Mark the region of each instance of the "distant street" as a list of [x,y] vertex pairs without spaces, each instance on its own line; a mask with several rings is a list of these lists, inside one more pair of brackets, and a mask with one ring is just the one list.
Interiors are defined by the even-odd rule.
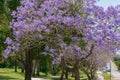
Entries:
[[111,64],[111,73],[113,77],[113,79],[111,80],[120,80],[120,73],[117,69],[113,62],[111,61],[110,60]]
[[104,76],[103,78],[102,73],[101,71],[97,71],[98,79],[96,80],[104,80]]

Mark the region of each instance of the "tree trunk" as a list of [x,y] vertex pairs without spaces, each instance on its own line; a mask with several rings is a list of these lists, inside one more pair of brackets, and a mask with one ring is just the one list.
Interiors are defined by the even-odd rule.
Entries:
[[74,77],[74,73],[72,71],[71,73],[71,77]]
[[53,75],[55,76],[57,73],[56,64],[53,64]]
[[33,57],[31,52],[29,50],[26,54],[25,67],[25,80],[31,80],[32,70],[32,57]]
[[84,73],[87,75],[88,79],[89,80],[91,80],[91,78],[89,74],[90,73]]
[[68,80],[68,70],[66,70],[65,74],[65,78]]
[[22,65],[21,67],[21,71],[23,74],[24,70],[24,65]]
[[32,71],[32,75],[35,76],[35,72],[36,66],[36,60],[33,60]]
[[14,65],[15,69],[15,72],[17,72],[17,61],[15,59],[15,67]]
[[64,72],[65,68],[62,68],[62,74],[61,72],[60,80],[63,80],[64,76]]
[[95,71],[91,72],[90,76],[90,80],[96,80],[95,72],[93,72]]
[[39,71],[40,73],[40,67],[39,60],[37,60],[36,65],[37,69],[36,67],[37,71],[36,75],[39,76],[40,76]]
[[15,65],[15,72],[17,72],[17,65]]
[[62,56],[61,61],[61,66],[62,72],[60,78],[60,80],[63,80],[64,76],[65,66],[64,58]]
[[74,68],[75,80],[80,80],[80,76],[78,64],[76,64],[75,63]]

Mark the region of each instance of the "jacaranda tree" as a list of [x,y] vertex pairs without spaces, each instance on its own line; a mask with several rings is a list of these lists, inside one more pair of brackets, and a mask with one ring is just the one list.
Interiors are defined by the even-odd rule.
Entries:
[[[104,11],[103,8],[93,5],[97,1],[95,0],[45,0],[42,2],[39,0],[21,0],[21,6],[17,8],[17,11],[12,12],[13,19],[11,22],[9,27],[13,30],[14,38],[12,41],[10,38],[7,38],[5,42],[9,45],[8,46],[5,51],[4,56],[6,59],[11,51],[16,52],[22,52],[26,55],[24,55],[25,59],[25,80],[31,80],[32,66],[33,55],[34,57],[36,52],[39,53],[49,55],[53,57],[53,64],[61,64],[62,69],[62,73],[64,73],[64,69],[68,69],[74,72],[75,76],[75,80],[80,80],[79,69],[79,62],[89,57],[94,51],[96,54],[100,53],[98,49],[102,47],[103,47],[107,50],[109,50],[104,53],[112,52],[116,49],[111,46],[119,39],[119,35],[117,35],[116,28],[119,26],[113,25],[113,23],[115,18],[114,15],[114,11],[111,10],[111,15],[108,15],[109,11]],[[117,22],[119,23],[119,18]],[[111,20],[111,16],[113,16],[112,18]],[[105,46],[107,43],[107,47]],[[41,51],[41,47],[42,45],[42,49]],[[62,76],[61,74],[61,78],[62,80]]]

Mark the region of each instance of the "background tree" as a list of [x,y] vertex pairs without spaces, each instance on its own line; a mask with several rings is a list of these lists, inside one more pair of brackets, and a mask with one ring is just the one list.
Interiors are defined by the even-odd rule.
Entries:
[[[4,49],[5,51],[6,46],[5,42],[4,44],[6,38],[9,36],[9,37],[13,38],[12,31],[12,30],[8,28],[9,24],[9,23],[11,20],[12,19],[11,14],[14,9],[15,11],[18,5],[19,7],[19,4],[13,4],[13,2],[18,3],[19,3],[19,0],[0,0],[0,6],[1,4],[0,9],[0,15],[1,13],[0,18],[0,45],[1,43],[0,48],[0,52],[1,52],[0,56],[1,60],[1,64],[2,66],[0,67],[14,67],[14,65],[17,63],[13,61],[15,60],[14,59],[10,57],[6,60],[5,58],[4,60],[3,54]],[[16,71],[17,70],[15,66],[15,70]]]
[[108,57],[108,55],[103,53],[99,54],[94,54],[93,52],[93,54],[89,56],[90,57],[80,62],[80,70],[81,70],[87,75],[88,79],[89,80],[96,80],[97,78],[96,72],[101,69],[107,66],[105,65],[114,57],[112,52],[110,57],[110,54]]

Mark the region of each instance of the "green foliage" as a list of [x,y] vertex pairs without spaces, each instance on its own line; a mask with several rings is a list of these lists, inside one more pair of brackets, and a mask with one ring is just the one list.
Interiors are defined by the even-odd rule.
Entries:
[[0,51],[2,51],[3,50],[5,46],[4,42],[7,36],[12,37],[12,35],[11,31],[8,27],[10,19],[11,15],[10,17],[11,12],[8,11],[11,10],[9,11],[14,10],[18,7],[17,6],[21,5],[20,4],[20,1],[18,0],[0,0],[0,14],[1,12],[0,19],[0,45],[1,43],[0,47]]
[[87,44],[84,40],[80,40],[79,42],[79,46],[80,46],[83,51],[87,45]]
[[20,6],[20,0],[9,0],[8,2],[8,6],[10,10],[16,10],[17,7]]
[[71,41],[72,42],[71,38],[67,37],[65,37],[63,41],[67,44],[70,45]]
[[117,61],[114,61],[119,71],[120,69],[120,60],[115,60]]
[[48,72],[50,72],[50,71],[52,67],[51,63],[52,65],[52,58],[50,56],[46,55],[42,55],[38,58],[40,58],[40,71],[44,72],[47,76]]
[[0,0],[0,53],[1,51],[0,58],[0,64],[1,66],[0,67],[9,67],[14,65],[14,60],[12,58],[8,58],[6,61],[3,57],[3,52],[6,46],[6,44],[4,43],[6,39],[6,37],[10,36],[8,37],[12,38],[13,37],[12,32],[12,30],[8,28],[9,24],[9,23],[11,20],[11,13],[14,9],[15,11],[18,5],[19,7],[20,3],[19,1],[21,0]]
[[[4,43],[6,39],[7,36],[13,37],[12,36],[11,30],[8,28],[9,22],[9,21],[6,15],[5,14],[1,14],[0,17],[0,53],[1,51],[0,58],[0,64],[1,66],[0,67],[5,67],[7,65],[7,61],[5,60],[4,60],[3,56],[3,52],[6,46],[6,44]],[[8,58],[8,60],[9,60],[9,59]]]
[[20,0],[0,0],[0,13],[5,13],[6,12],[6,8],[9,8],[11,11],[16,10],[17,7],[20,6]]
[[103,74],[103,78],[104,76],[105,80],[112,80],[110,78],[110,74],[104,73]]
[[0,13],[4,13],[4,0],[0,0]]

